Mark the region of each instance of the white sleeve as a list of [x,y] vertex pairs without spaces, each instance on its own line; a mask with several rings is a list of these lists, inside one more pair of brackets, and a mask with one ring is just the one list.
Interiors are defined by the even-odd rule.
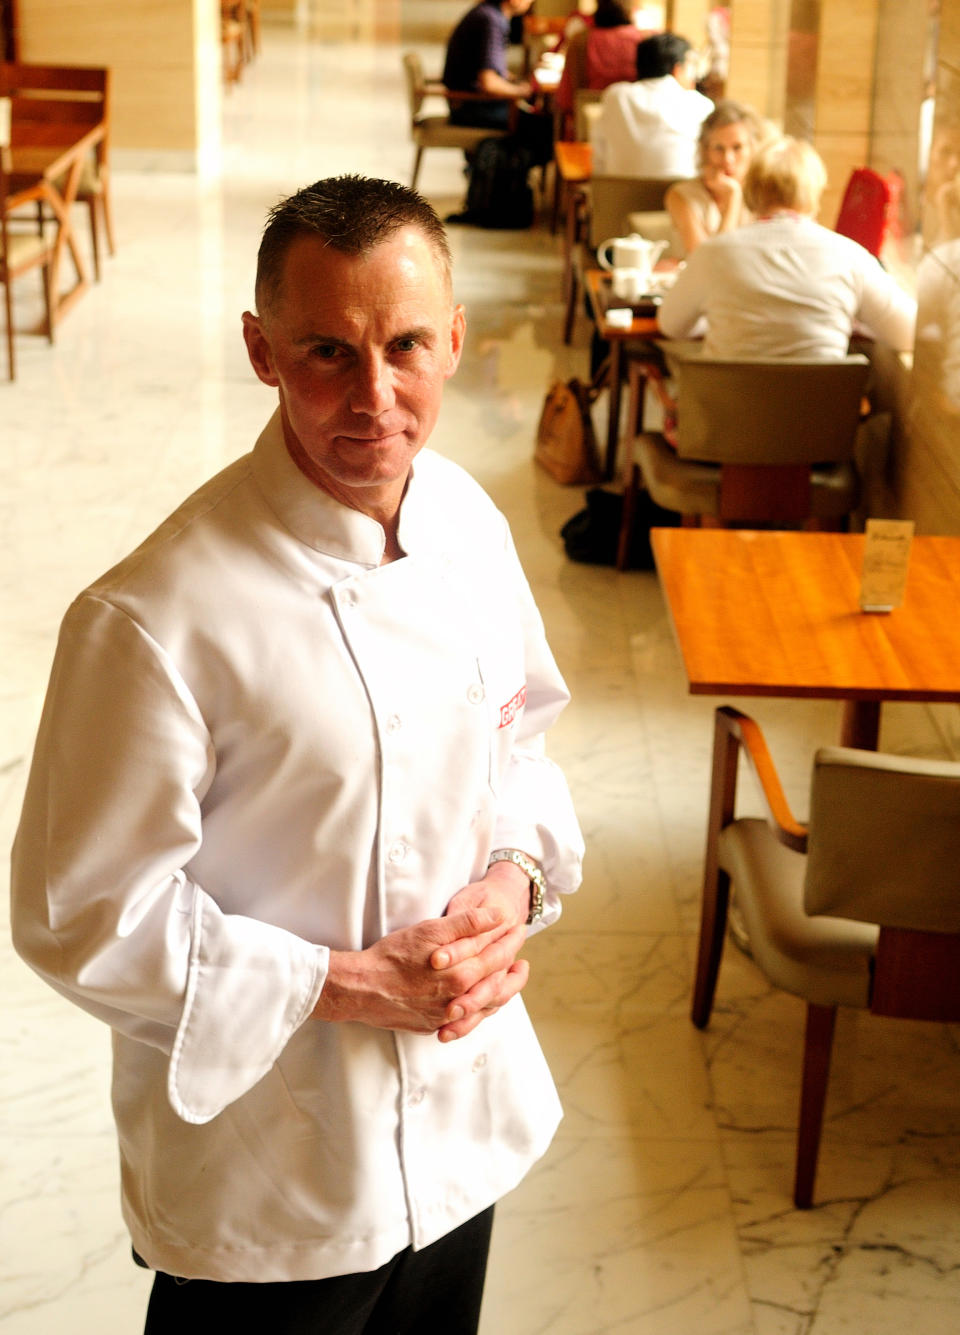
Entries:
[[526,673],[526,700],[513,751],[502,784],[492,847],[520,848],[538,861],[548,884],[544,915],[538,927],[548,926],[561,915],[560,895],[575,892],[581,881],[584,844],[566,780],[560,769],[546,756],[544,735],[571,698],[548,645],[543,623],[511,542],[508,556],[515,566],[525,643]]
[[206,1122],[260,1079],[313,1008],[325,979],[328,951],[274,926],[247,917],[225,914],[185,870],[201,841],[201,803],[216,761],[201,712],[169,657],[125,612],[89,595],[76,601],[64,620],[34,755],[12,863],[12,925],[17,952],[58,991],[119,1031],[170,1054],[169,1096],[176,1113],[189,1122]]
[[665,294],[657,314],[658,327],[667,338],[678,339],[700,336],[705,330],[700,320],[703,315],[703,295],[708,290],[705,274],[708,264],[705,254],[709,248],[709,238],[687,257],[686,263],[673,286]]
[[865,254],[863,260],[863,282],[857,318],[865,324],[876,339],[897,351],[910,351],[913,347],[915,333],[917,306],[915,299],[902,289],[890,275],[871,257]]

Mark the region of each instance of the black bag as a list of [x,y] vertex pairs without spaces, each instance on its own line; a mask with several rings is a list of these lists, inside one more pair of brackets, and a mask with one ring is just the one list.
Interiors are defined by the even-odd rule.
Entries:
[[532,226],[534,215],[533,193],[527,179],[531,164],[531,155],[513,136],[484,138],[477,146],[471,165],[464,221],[475,226],[494,229],[526,229]]
[[[587,506],[566,522],[560,531],[567,555],[573,560],[587,564],[615,565],[623,510],[623,496],[597,487],[586,492]],[[627,565],[630,570],[654,570],[654,561],[649,536],[651,527],[676,527],[680,521],[679,515],[660,506],[644,490],[638,494]]]

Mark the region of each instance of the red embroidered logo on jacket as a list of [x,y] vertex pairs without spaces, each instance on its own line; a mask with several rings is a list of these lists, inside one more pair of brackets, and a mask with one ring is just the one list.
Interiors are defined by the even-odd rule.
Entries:
[[498,728],[508,727],[514,720],[526,701],[527,691],[525,684],[514,697],[501,707]]

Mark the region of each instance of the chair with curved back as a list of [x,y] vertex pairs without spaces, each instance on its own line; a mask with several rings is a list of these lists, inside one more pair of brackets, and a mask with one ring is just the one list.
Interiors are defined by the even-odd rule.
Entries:
[[423,105],[427,97],[443,97],[451,106],[470,101],[503,101],[480,93],[468,93],[448,90],[441,82],[427,80],[424,75],[421,59],[417,53],[408,51],[402,55],[410,112],[411,136],[416,150],[410,188],[416,188],[423,152],[432,147],[451,148],[467,151],[475,149],[481,140],[492,137],[502,137],[510,131],[486,127],[470,127],[451,124],[448,115],[429,115],[423,113]]
[[[752,719],[733,708],[717,709],[699,947],[691,1018],[699,1029],[709,1024],[722,956],[731,886],[735,892],[755,962],[773,985],[804,999],[807,1009],[794,1187],[794,1204],[805,1209],[812,1203],[837,1007],[851,1005],[882,1015],[947,1023],[960,1021],[960,764],[834,747],[819,749],[813,761],[808,825],[801,825],[791,813],[761,731]],[[767,819],[736,817],[738,762],[742,753],[761,786]]]

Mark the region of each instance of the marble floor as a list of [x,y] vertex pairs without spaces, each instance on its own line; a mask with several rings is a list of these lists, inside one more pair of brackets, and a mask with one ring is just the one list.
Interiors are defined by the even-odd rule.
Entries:
[[[508,515],[574,701],[552,735],[552,753],[568,772],[589,844],[585,884],[556,928],[532,941],[528,1003],[560,1087],[567,1115],[550,1153],[498,1210],[482,1335],[945,1335],[960,1328],[960,1034],[952,1029],[841,1016],[815,1210],[794,1211],[790,1191],[803,1006],[770,990],[747,958],[728,950],[713,1025],[702,1035],[688,1022],[713,701],[688,697],[655,576],[568,563],[557,530],[583,501],[532,467],[534,424],[549,380],[587,369],[586,344],[562,348],[559,241],[542,226],[526,234],[453,230],[457,290],[470,315],[466,355],[448,393],[434,443],[472,470]],[[119,246],[100,283],[65,319],[56,348],[22,335],[17,384],[0,384],[3,684],[0,700],[0,828],[10,843],[59,620],[74,591],[124,553],[201,480],[248,448],[270,410],[270,396],[250,372],[240,339],[240,311],[250,303],[256,246],[265,211],[278,197],[319,176],[351,171],[410,179],[399,44],[415,44],[435,69],[439,38],[459,2],[339,5],[336,24],[266,30],[261,58],[225,100],[224,172],[217,180],[119,171],[114,176]],[[0,1330],[5,1335],[131,1335],[140,1329],[149,1279],[132,1265],[118,1207],[117,1169],[107,1094],[108,1032],[43,987],[13,955],[5,932],[0,940]],[[837,708],[816,703],[752,701],[800,810],[812,747],[837,736]],[[960,754],[957,718],[912,706],[886,711],[882,744],[891,749]],[[457,208],[464,185],[457,153],[428,152],[420,186],[443,214]],[[32,318],[29,296],[18,303],[18,318]]]

